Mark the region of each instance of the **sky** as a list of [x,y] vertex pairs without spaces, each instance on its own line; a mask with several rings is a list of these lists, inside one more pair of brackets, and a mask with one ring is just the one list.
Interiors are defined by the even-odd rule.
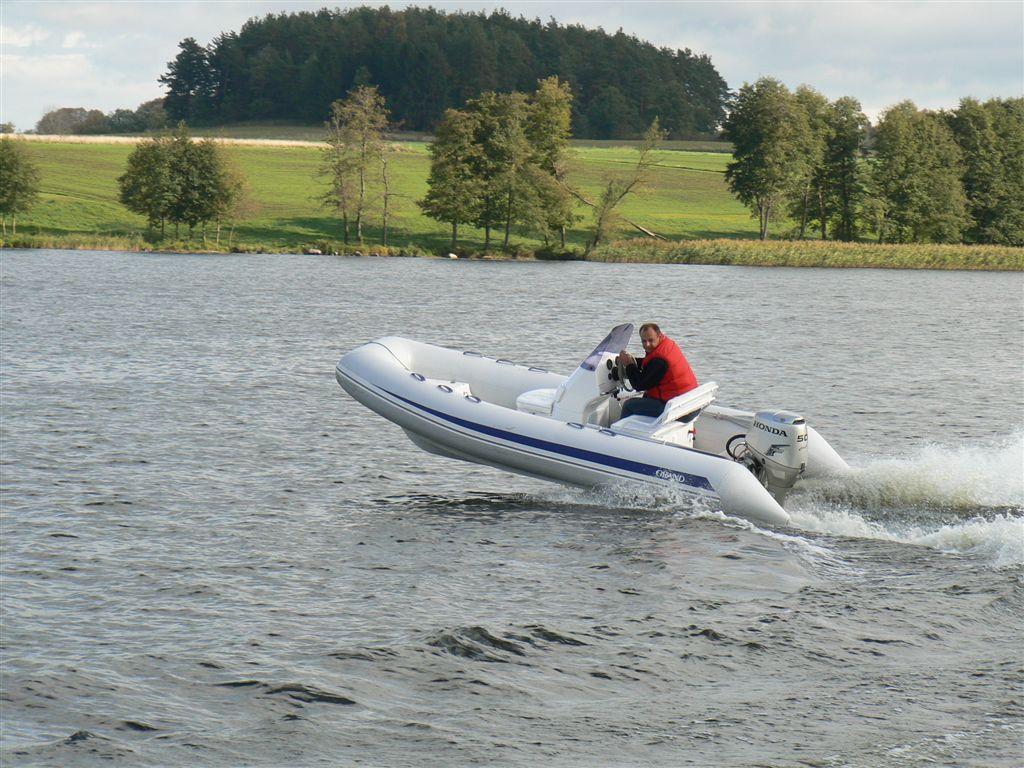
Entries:
[[[955,107],[961,97],[1018,97],[1024,94],[1024,2],[1017,0],[864,2],[836,1],[663,0],[659,2],[438,2],[390,2],[391,9],[428,4],[447,11],[507,9],[512,14],[628,33],[657,45],[706,53],[733,90],[762,76],[773,76],[793,88],[806,82],[832,99],[853,95],[873,122],[884,109],[907,98],[928,109]],[[164,94],[157,80],[178,52],[178,42],[192,36],[205,46],[219,33],[239,29],[247,19],[272,13],[385,4],[246,0],[115,0],[104,2],[57,0],[0,0],[0,122],[13,122],[18,131],[29,130],[47,110],[64,106],[97,109],[131,108]]]

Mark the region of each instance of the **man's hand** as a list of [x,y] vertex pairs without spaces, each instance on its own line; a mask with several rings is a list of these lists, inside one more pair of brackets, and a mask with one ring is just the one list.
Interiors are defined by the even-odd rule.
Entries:
[[636,360],[631,354],[624,350],[623,350],[617,355],[616,360],[617,364],[621,365],[625,365],[636,364]]

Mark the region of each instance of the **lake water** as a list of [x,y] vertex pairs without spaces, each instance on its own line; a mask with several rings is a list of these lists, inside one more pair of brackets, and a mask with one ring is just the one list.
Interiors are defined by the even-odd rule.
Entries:
[[[186,256],[8,250],[0,256],[2,315],[2,753],[3,765],[185,765],[924,766],[1020,766],[1024,733],[1024,274],[364,259],[311,256]],[[655,503],[640,490],[600,494],[564,488],[422,453],[395,427],[346,397],[332,376],[340,354],[389,332],[569,372],[614,323],[656,320],[682,344],[700,379],[718,381],[723,405],[788,408],[802,413],[855,467],[849,477],[803,488],[788,501],[796,526],[771,530],[681,503]]]

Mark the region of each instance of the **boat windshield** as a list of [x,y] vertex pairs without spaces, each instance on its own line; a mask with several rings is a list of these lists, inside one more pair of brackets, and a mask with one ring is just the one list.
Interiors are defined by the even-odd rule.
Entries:
[[586,358],[579,367],[592,371],[596,369],[603,353],[608,352],[617,353],[627,347],[632,335],[634,327],[631,323],[615,326],[611,331]]

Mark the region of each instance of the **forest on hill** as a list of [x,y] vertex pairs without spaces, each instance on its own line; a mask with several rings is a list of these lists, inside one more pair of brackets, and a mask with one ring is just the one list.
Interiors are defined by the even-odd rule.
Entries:
[[660,48],[627,34],[515,17],[503,11],[484,13],[446,13],[430,8],[361,8],[273,14],[246,22],[238,32],[223,32],[205,47],[190,37],[180,43],[178,55],[160,80],[168,90],[164,105],[170,119],[194,126],[265,120],[299,120],[321,124],[330,114],[331,103],[359,85],[376,85],[387,101],[393,121],[404,130],[433,131],[448,108],[459,107],[484,92],[531,91],[539,80],[554,75],[570,85],[573,95],[572,129],[574,137],[597,139],[637,137],[656,116],[670,139],[713,133],[725,118],[729,88],[706,54]]

